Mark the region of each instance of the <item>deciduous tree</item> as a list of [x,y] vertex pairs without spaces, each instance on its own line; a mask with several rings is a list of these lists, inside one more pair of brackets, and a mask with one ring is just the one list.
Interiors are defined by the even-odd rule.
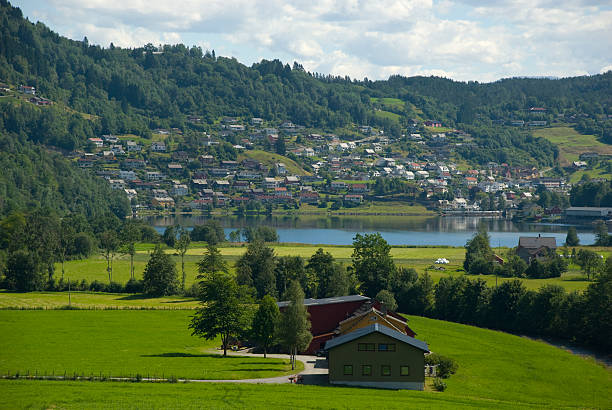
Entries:
[[175,294],[178,286],[178,280],[175,263],[170,256],[163,251],[161,245],[157,245],[151,254],[143,274],[143,288],[145,293],[154,296],[162,296]]
[[296,356],[298,352],[303,350],[309,345],[312,338],[310,331],[310,323],[307,310],[304,304],[304,293],[297,281],[292,281],[288,289],[287,296],[289,303],[282,315],[279,325],[279,338],[281,342],[289,351],[292,366],[292,370],[295,369]]
[[265,295],[261,301],[253,319],[252,330],[252,334],[254,338],[264,350],[264,358],[266,357],[268,348],[273,345],[276,335],[280,312],[275,300],[271,295]]
[[202,305],[192,317],[189,327],[194,335],[210,340],[220,335],[224,354],[227,357],[227,350],[232,339],[243,333],[249,327],[251,318],[250,301],[247,287],[238,285],[231,275],[224,273],[207,274],[200,283]]

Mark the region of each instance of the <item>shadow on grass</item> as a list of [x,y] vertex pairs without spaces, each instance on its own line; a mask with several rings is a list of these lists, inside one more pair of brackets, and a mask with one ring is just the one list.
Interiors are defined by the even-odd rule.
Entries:
[[[245,364],[254,365],[269,365],[274,363],[274,361],[279,361],[277,364],[285,364],[280,361],[284,359],[278,359],[272,358],[267,360],[271,361],[252,361],[252,359],[260,359],[258,358],[252,358],[241,356],[225,356],[225,357],[221,354],[208,353],[196,354],[180,352],[169,352],[165,353],[144,355],[141,355],[141,357],[149,357],[172,358],[206,358],[223,359],[235,361],[238,360],[242,360]],[[278,370],[277,368],[272,370]]]
[[[158,298],[156,298],[148,295],[142,294],[130,294],[116,299],[119,300],[153,300]],[[199,300],[195,298],[191,298],[189,299],[178,300],[172,301],[165,301],[160,303],[183,303],[197,301]]]

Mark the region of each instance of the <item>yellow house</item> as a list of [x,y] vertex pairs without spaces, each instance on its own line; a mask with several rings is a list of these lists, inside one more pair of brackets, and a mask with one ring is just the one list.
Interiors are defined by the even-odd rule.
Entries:
[[415,336],[415,333],[408,327],[405,319],[392,316],[392,315],[381,311],[372,306],[368,309],[362,312],[358,312],[354,315],[340,322],[338,327],[335,333],[342,335],[375,324],[379,324],[401,333],[411,336]]

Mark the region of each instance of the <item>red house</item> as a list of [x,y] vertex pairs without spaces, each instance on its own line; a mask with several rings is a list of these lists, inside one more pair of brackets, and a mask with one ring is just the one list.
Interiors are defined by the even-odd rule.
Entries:
[[[352,316],[367,305],[374,307],[379,310],[384,310],[378,301],[374,301],[367,297],[359,295],[344,296],[320,299],[304,299],[304,303],[310,316],[311,327],[311,331],[313,338],[309,346],[303,353],[308,354],[313,354],[324,348],[325,342],[337,335],[335,331],[339,326],[339,323]],[[385,313],[406,323],[407,320],[394,312],[388,311]],[[286,301],[276,303],[282,312],[290,303]],[[406,324],[405,329],[407,335],[413,337],[417,334],[409,328]]]

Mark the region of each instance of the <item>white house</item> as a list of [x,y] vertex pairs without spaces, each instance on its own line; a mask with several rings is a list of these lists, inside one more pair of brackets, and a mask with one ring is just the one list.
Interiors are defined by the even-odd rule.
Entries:
[[156,152],[164,152],[166,151],[166,147],[165,143],[161,142],[153,142],[151,145],[151,151]]

